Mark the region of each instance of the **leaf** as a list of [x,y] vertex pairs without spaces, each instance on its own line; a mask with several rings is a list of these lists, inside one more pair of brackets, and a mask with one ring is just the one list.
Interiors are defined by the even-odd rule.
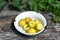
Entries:
[[19,7],[19,1],[21,0],[12,0],[12,4],[17,7],[18,5]]
[[60,17],[56,16],[54,16],[53,19],[53,21],[57,23],[60,22]]
[[52,13],[56,16],[60,16],[60,11],[57,10]]
[[47,0],[48,4],[50,4],[55,1],[53,0]]
[[6,4],[6,2],[0,2],[0,12]]
[[22,10],[23,8],[23,6],[21,5],[17,7],[19,8],[17,9]]
[[35,4],[34,9],[34,11],[38,12],[39,11],[38,8],[37,4]]
[[0,0],[0,2],[5,2],[5,0]]
[[54,9],[55,8],[59,8],[58,9],[60,8],[60,4],[53,4]]
[[23,4],[29,0],[22,0],[22,2]]
[[34,5],[32,4],[30,4],[30,10],[33,10]]
[[39,6],[41,9],[45,9],[45,5],[43,4],[39,4]]
[[33,10],[34,8],[35,3],[36,5],[36,1],[34,0],[30,0],[30,10]]

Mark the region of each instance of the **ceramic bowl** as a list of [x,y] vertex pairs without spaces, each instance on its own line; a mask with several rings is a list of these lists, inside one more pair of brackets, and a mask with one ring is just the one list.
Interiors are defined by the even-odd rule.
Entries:
[[[17,15],[15,19],[14,24],[15,28],[21,33],[25,35],[36,35],[44,31],[45,28],[47,24],[45,17],[40,13],[39,13],[32,11],[27,11],[23,12]],[[44,27],[43,29],[38,32],[34,34],[29,34],[25,32],[22,28],[22,27],[19,26],[18,23],[20,19],[23,19],[27,17],[30,17],[31,19],[42,20]]]

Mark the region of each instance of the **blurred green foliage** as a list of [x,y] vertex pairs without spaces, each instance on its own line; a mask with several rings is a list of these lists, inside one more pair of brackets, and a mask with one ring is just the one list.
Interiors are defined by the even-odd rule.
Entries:
[[54,16],[53,19],[54,22],[60,22],[60,1],[56,0],[12,0],[13,5],[19,9],[20,10],[27,9],[28,10],[32,10],[37,12],[41,11],[52,12]]
[[6,3],[5,0],[0,0],[0,12],[2,10]]

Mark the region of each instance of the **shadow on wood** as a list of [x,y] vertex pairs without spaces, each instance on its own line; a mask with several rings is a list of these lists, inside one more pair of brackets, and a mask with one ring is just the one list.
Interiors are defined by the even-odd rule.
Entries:
[[19,9],[11,4],[8,5],[9,10],[13,10],[20,11]]

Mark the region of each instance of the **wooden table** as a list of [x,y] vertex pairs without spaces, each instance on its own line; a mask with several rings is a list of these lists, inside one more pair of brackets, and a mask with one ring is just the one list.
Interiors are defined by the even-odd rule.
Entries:
[[14,18],[21,12],[8,10],[3,10],[0,14],[0,40],[60,40],[60,24],[58,23],[53,23],[51,20],[52,16],[51,18],[51,13],[47,14],[41,13],[46,17],[47,21],[47,26],[45,30],[43,30],[45,31],[40,34],[33,37],[28,37],[24,35],[23,35],[20,33],[15,29],[13,24],[14,20]]

